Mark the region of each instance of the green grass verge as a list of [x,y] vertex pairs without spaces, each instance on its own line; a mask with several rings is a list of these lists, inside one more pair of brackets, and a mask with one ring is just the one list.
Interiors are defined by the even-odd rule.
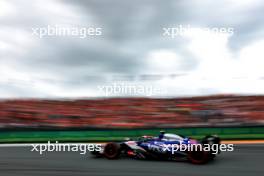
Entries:
[[[126,137],[132,138],[136,138],[143,135],[148,135],[157,136],[162,129],[144,129],[132,130],[126,129],[128,130],[102,130],[94,131],[96,130],[74,131],[4,131],[0,132],[0,143],[33,142],[61,141],[73,142],[77,142],[84,141],[82,142],[101,141],[115,141],[122,140]],[[228,140],[239,139],[264,139],[264,127],[227,127],[223,128],[186,128],[164,129],[169,133],[175,133],[195,138],[200,139],[206,135],[211,134],[215,134],[219,135],[223,139]]]

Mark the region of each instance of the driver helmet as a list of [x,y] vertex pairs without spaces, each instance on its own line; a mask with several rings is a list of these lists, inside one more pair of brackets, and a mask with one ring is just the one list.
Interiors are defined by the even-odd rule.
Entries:
[[159,139],[163,139],[164,137],[165,131],[160,131],[159,138]]

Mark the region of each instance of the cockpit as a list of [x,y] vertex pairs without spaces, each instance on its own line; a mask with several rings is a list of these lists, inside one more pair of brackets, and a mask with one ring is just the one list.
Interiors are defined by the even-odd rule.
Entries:
[[175,134],[165,133],[162,139],[163,140],[170,141],[174,141],[183,140],[184,138],[180,136]]

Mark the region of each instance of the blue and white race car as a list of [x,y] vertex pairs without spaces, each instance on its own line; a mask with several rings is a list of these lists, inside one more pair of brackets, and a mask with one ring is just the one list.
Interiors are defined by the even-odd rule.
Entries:
[[105,157],[109,159],[117,159],[123,156],[135,158],[140,159],[155,159],[162,160],[185,161],[189,161],[195,164],[202,164],[206,163],[214,158],[220,152],[213,149],[218,149],[221,141],[219,137],[214,135],[209,135],[205,137],[200,141],[179,135],[166,133],[162,131],[158,137],[148,136],[143,136],[136,140],[129,140],[119,143],[108,143],[102,146],[102,150],[99,152],[92,152],[93,155]]

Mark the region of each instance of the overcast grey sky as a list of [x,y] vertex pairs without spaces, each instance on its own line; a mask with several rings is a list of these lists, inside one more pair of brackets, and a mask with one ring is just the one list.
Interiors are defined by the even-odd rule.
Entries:
[[[167,96],[171,97],[184,96],[195,96],[213,94],[264,94],[264,25],[263,21],[264,13],[264,2],[260,0],[218,0],[214,1],[206,0],[107,0],[66,0],[62,1],[56,0],[0,0],[0,98],[39,97],[43,98],[56,97],[97,97],[106,96],[99,87],[112,86],[116,83],[128,85],[137,85],[146,88],[150,87],[162,90],[159,94],[148,95],[144,91],[140,96]],[[97,27],[102,28],[102,35],[83,38],[72,36],[48,36],[41,38],[32,34],[32,28],[44,28],[48,26],[53,26],[57,25],[82,28]],[[178,36],[172,38],[163,35],[165,28],[172,28],[180,25],[189,26],[200,29],[223,28],[234,28],[234,35],[214,33],[210,31],[203,31],[195,32],[190,35]],[[110,96],[138,96],[132,93],[116,93]]]

